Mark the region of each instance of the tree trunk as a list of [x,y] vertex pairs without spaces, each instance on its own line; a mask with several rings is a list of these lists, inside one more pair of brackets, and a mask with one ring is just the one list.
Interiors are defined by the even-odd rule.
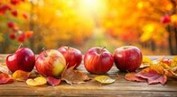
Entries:
[[157,50],[156,49],[156,45],[154,41],[152,39],[150,42],[152,52],[153,51]]
[[168,41],[170,53],[171,54],[173,55],[174,53],[173,48],[172,44],[173,46],[172,41],[172,36],[173,38],[171,28],[168,24],[167,28],[168,34],[169,32]]
[[172,26],[169,26],[168,24],[167,28],[168,34],[169,32],[168,41],[170,53],[172,55],[176,55],[177,53],[177,28],[176,28]]
[[174,38],[175,42],[174,49],[175,54],[177,54],[177,28],[175,26],[174,28],[174,34],[175,34]]

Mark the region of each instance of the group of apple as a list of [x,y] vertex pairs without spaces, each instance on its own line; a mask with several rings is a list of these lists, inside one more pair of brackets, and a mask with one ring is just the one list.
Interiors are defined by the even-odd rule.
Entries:
[[13,54],[7,56],[6,59],[6,63],[8,68],[11,72],[15,72],[17,70],[22,70],[28,72],[32,71],[34,67],[36,69],[38,73],[44,76],[48,76],[59,77],[66,67],[67,68],[74,66],[75,66],[76,69],[81,63],[81,62],[83,58],[84,65],[87,71],[93,74],[104,74],[108,72],[112,67],[115,62],[116,67],[121,71],[135,71],[141,65],[142,59],[142,54],[141,50],[137,47],[133,46],[125,46],[117,48],[115,50],[113,54],[109,52],[106,48],[97,47],[93,47],[91,48],[83,55],[80,50],[77,49],[72,47],[63,46],[58,49],[51,49],[42,51],[39,55],[36,56],[30,48],[20,48]]

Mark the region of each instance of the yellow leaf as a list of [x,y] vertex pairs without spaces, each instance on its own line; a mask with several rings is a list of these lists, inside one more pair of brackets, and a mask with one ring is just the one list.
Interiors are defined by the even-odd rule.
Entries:
[[41,86],[46,84],[47,82],[46,78],[42,77],[38,77],[34,79],[29,79],[26,81],[27,85],[32,86]]
[[142,64],[141,64],[140,68],[143,68],[148,67],[152,64],[152,60],[148,57],[147,56],[143,56]]
[[141,37],[140,38],[141,41],[143,42],[147,41],[151,39],[154,31],[155,29],[155,25],[153,24],[148,24],[144,26],[143,29],[143,33]]
[[101,75],[102,76],[97,76],[93,79],[102,84],[110,84],[115,82],[115,79],[110,78],[109,76]]
[[177,23],[177,15],[175,14],[176,15],[172,15],[171,18],[172,23]]

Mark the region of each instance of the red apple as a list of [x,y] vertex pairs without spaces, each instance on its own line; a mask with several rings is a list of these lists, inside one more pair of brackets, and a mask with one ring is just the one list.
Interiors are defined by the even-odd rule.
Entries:
[[64,57],[58,50],[50,49],[51,50],[47,50],[40,53],[36,60],[35,65],[36,69],[38,73],[44,76],[59,77],[63,71],[66,65],[66,62]]
[[114,60],[112,55],[111,54],[107,49],[99,47],[94,47],[90,49],[86,52],[86,53],[84,57],[84,64],[87,71],[94,74],[104,74],[108,72],[111,68],[113,65]]
[[33,67],[34,69],[35,61],[35,56],[32,50],[28,48],[19,48],[15,53],[7,56],[6,58],[6,62],[7,66],[11,72],[15,72],[17,70],[21,70],[29,72],[32,71]]
[[75,66],[76,69],[80,64],[82,60],[82,55],[81,51],[75,48],[64,46],[61,47],[57,50],[60,50],[58,51],[62,53],[66,60],[67,68],[74,66]]
[[132,72],[139,68],[141,64],[142,60],[142,53],[140,49],[134,46],[122,46],[124,47],[117,48],[114,52],[113,57],[114,55],[114,60],[117,68],[121,71],[127,71]]

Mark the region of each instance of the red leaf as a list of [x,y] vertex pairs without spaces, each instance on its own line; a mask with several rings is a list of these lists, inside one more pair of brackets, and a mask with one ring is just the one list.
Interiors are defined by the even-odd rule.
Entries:
[[57,79],[53,77],[48,76],[50,77],[47,77],[47,81],[50,85],[55,86],[59,85],[61,81],[60,79]]
[[9,28],[14,28],[15,27],[15,23],[13,22],[8,22],[7,25]]
[[15,17],[19,16],[18,15],[18,14],[17,10],[13,10],[12,12],[11,10],[11,14]]
[[5,11],[11,10],[11,7],[8,5],[3,5],[1,6],[0,7],[0,15],[3,15],[7,12]]
[[74,70],[74,67],[76,66],[73,66],[67,69],[65,68],[64,72],[62,74],[61,79],[65,81],[69,84],[76,84],[85,83],[83,82],[91,79],[85,74],[77,70]]
[[0,73],[0,84],[5,84],[14,82],[13,81],[13,80],[8,74],[4,73]]
[[10,35],[9,33],[9,38],[13,40],[17,37],[16,36],[15,33],[11,33]]
[[26,38],[25,34],[23,33],[20,35],[19,36],[17,40],[20,42],[24,42]]
[[167,81],[167,76],[163,75],[159,76],[155,79],[150,79],[148,80],[148,84],[153,84],[160,83],[164,85]]
[[11,4],[16,5],[20,3],[22,1],[20,0],[11,0],[10,4],[11,2]]
[[144,69],[135,75],[138,77],[145,79],[147,79],[149,85],[150,84],[155,84],[159,83],[164,84],[166,83],[167,79],[166,75],[159,74],[158,72],[152,69],[148,68]]
[[129,81],[144,82],[146,81],[146,80],[142,78],[138,77],[137,77],[135,72],[130,72],[132,73],[128,73],[125,75],[125,79]]

